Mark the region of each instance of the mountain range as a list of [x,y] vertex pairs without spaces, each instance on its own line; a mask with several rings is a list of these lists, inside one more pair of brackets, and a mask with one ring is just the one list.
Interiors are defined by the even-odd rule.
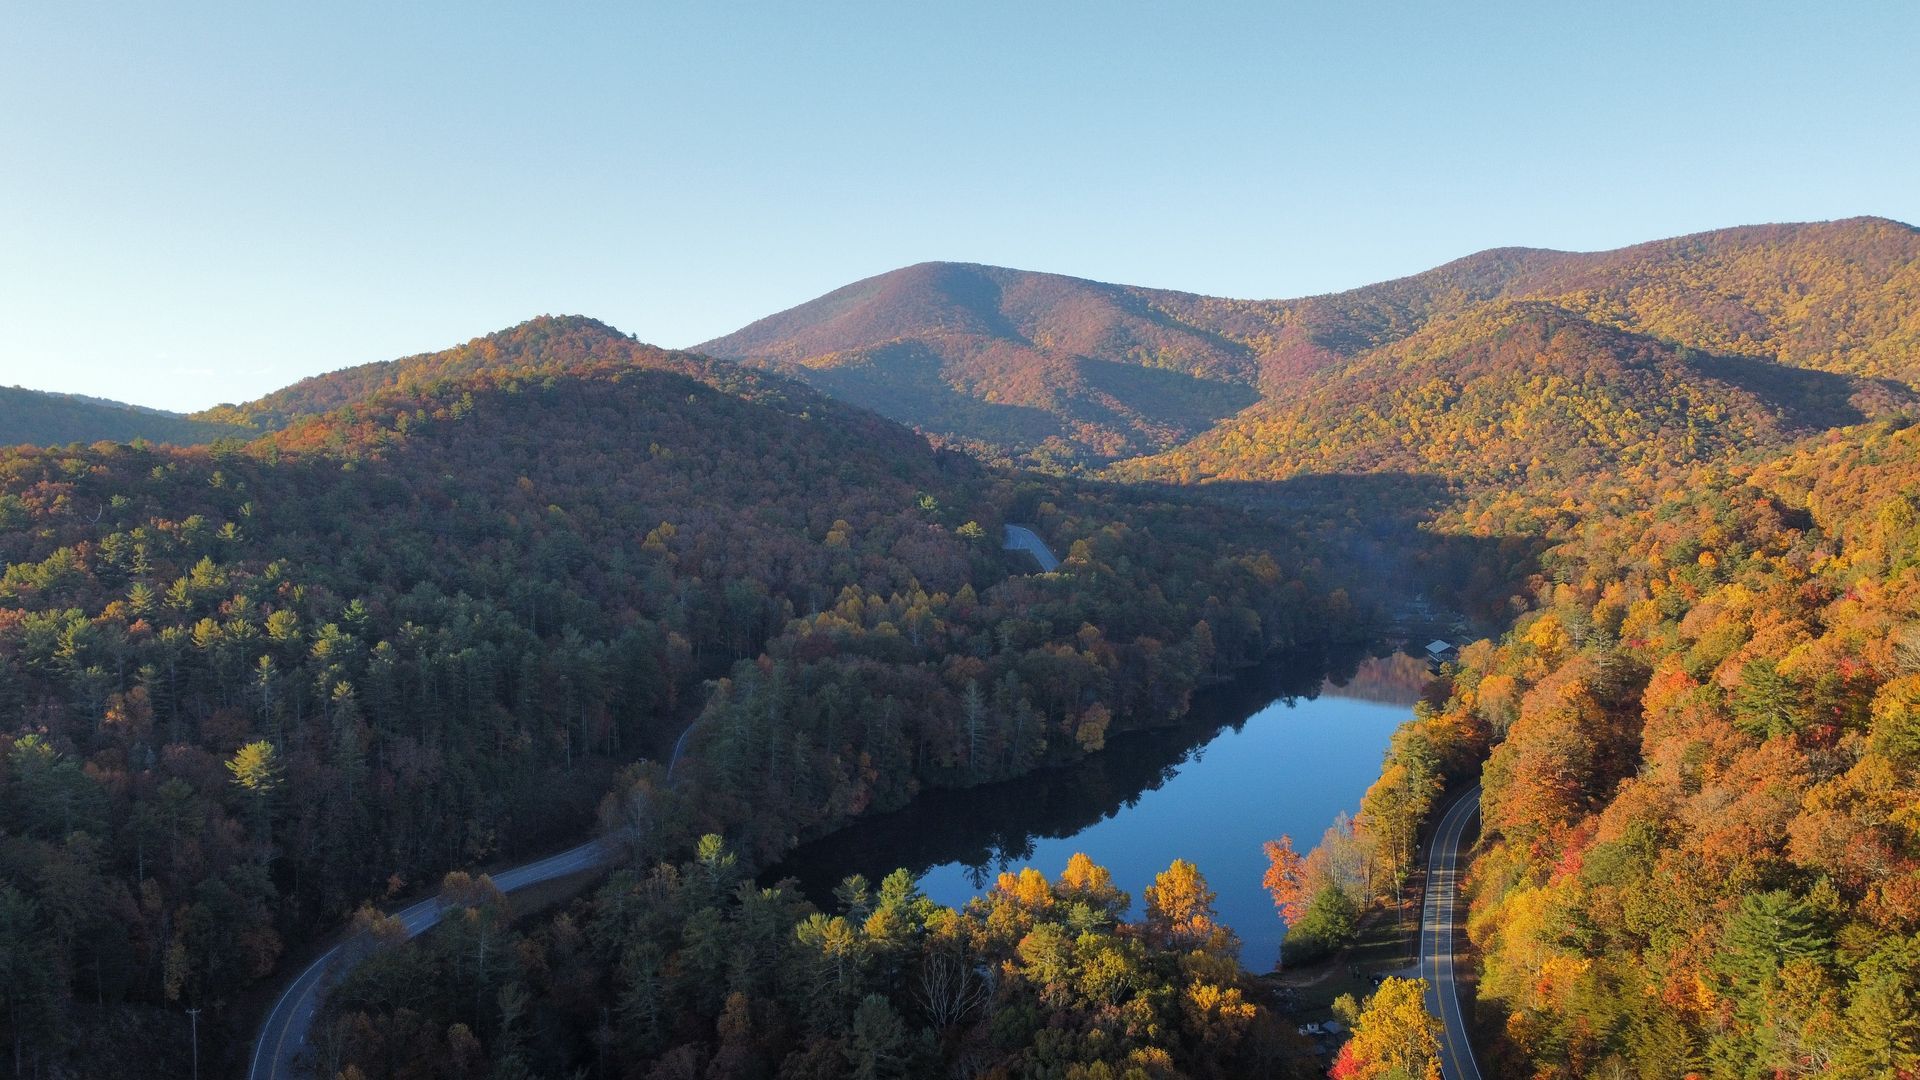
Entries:
[[[1413,276],[1336,294],[1280,301],[1231,300],[968,264],[924,263],[864,280],[694,347],[700,352],[779,370],[942,438],[1013,461],[1089,466],[1168,450],[1225,421],[1216,440],[1310,398],[1351,407],[1354,391],[1330,386],[1381,372],[1394,387],[1446,376],[1462,356],[1497,346],[1516,311],[1592,325],[1594,347],[1605,353],[1634,348],[1630,338],[1660,341],[1724,358],[1722,374],[1746,360],[1905,383],[1920,377],[1920,231],[1889,219],[1858,218],[1832,222],[1728,229],[1591,254],[1506,247],[1482,252]],[[1760,408],[1795,414],[1798,404],[1746,388]],[[1839,384],[1821,383],[1825,396],[1842,392]],[[1845,397],[1868,389],[1848,383]]]
[[[1829,222],[1732,228],[1592,254],[1509,247],[1485,251],[1412,276],[1344,292],[1291,300],[1236,300],[973,264],[923,263],[862,280],[694,347],[690,352],[786,376],[994,462],[1164,480],[1267,479],[1316,472],[1428,467],[1491,480],[1525,471],[1685,457],[1909,411],[1920,369],[1920,230],[1888,219],[1865,217]],[[418,386],[494,368],[546,372],[643,348],[634,338],[587,317],[543,317],[455,348],[316,375],[257,400],[184,417],[65,396],[6,390],[0,444],[135,439],[190,443],[272,429],[364,399],[385,386]]]
[[[1112,735],[1178,722],[1198,690],[1286,650],[1339,649],[1380,632],[1384,605],[1427,594],[1513,633],[1462,647],[1394,740],[1358,815],[1302,862],[1296,885],[1346,912],[1400,900],[1399,885],[1447,781],[1484,783],[1486,837],[1471,877],[1483,1002],[1504,1071],[1533,1075],[1773,1074],[1817,1051],[1867,1076],[1920,1065],[1920,825],[1919,497],[1920,231],[1894,221],[1862,219],[1724,230],[1594,254],[1496,248],[1401,280],[1296,301],[1229,300],[977,265],[925,263],[856,283],[688,351],[656,348],[591,317],[546,315],[441,351],[351,367],[188,417],[16,389],[0,406],[0,715],[0,954],[10,958],[0,1040],[40,1075],[183,1075],[180,1004],[205,1002],[208,1059],[235,1073],[252,1035],[246,998],[325,933],[450,869],[521,857],[599,824],[641,866],[698,856],[645,877],[622,871],[582,907],[493,926],[484,896],[422,947],[373,960],[316,1021],[355,1075],[436,1075],[437,1061],[492,1055],[512,1074],[568,1075],[610,1045],[632,1062],[681,1061],[677,1073],[840,1076],[840,1032],[911,1024],[930,1059],[992,1045],[1007,1076],[1044,1021],[1102,1031],[1117,1007],[1107,991],[1065,1006],[1036,942],[1080,964],[1088,927],[1000,934],[998,1007],[927,1027],[913,990],[893,934],[911,893],[883,883],[868,918],[846,920],[732,881],[810,837],[938,788],[1017,779],[1100,752]],[[1157,1075],[1289,1075],[1306,1061],[1245,974],[1187,951],[1114,982],[1161,1031]],[[881,943],[848,994],[754,984],[754,972],[829,973],[834,941]],[[996,895],[1071,913],[1102,888],[1085,867],[1059,886],[1008,876]],[[1026,522],[1063,556],[1048,574],[1000,549],[1004,524]],[[465,982],[483,951],[499,977]]]
[[683,352],[660,351],[590,317],[544,316],[450,349],[318,374],[256,400],[185,417],[69,396],[1,390],[0,444],[142,439],[188,444],[273,430],[368,399],[391,387],[422,389],[485,371],[552,378],[579,364],[658,359],[720,378],[760,370],[916,428],[931,439],[994,463],[1162,482],[1267,482],[1311,474],[1405,473],[1443,476],[1452,485],[1500,487],[1538,474],[1565,479],[1666,468],[1785,443],[1824,429],[1913,413],[1920,363],[1920,230],[1886,218],[1860,217],[1840,221],[1731,228],[1596,253],[1494,248],[1412,276],[1339,293],[1291,300],[1235,300],[972,264],[925,262],[854,283]]

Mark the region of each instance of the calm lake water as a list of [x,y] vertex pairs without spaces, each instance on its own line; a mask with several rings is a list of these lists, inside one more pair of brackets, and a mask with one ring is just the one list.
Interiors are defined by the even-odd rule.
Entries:
[[1009,782],[959,791],[928,792],[902,811],[869,819],[798,849],[766,877],[796,877],[807,895],[829,908],[832,885],[856,872],[875,882],[899,866],[921,875],[921,887],[935,902],[958,907],[990,885],[999,872],[1031,865],[1056,878],[1073,852],[1085,852],[1134,897],[1137,915],[1146,886],[1177,857],[1195,862],[1217,894],[1217,912],[1243,939],[1243,963],[1265,971],[1276,961],[1282,929],[1260,880],[1266,864],[1261,843],[1288,833],[1304,853],[1342,811],[1352,813],[1377,773],[1391,733],[1408,717],[1426,675],[1424,662],[1399,654],[1388,658],[1296,659],[1197,698],[1190,722],[1178,728],[1120,736],[1088,761]]

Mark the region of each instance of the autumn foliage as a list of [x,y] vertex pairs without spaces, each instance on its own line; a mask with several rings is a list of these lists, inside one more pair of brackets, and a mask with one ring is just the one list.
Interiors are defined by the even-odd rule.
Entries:
[[[228,1010],[289,951],[450,869],[512,858],[603,827],[644,858],[681,855],[703,831],[724,830],[757,862],[864,812],[900,806],[922,787],[998,780],[1097,751],[1109,735],[1178,719],[1193,688],[1289,645],[1352,632],[1352,611],[1334,604],[1292,539],[1225,508],[1083,483],[991,472],[896,425],[769,374],[645,347],[587,320],[541,320],[458,349],[313,381],[245,411],[244,420],[281,427],[256,441],[192,449],[112,443],[0,453],[0,946],[13,965],[0,1032],[29,1069],[126,1076],[124,1024],[173,1031],[180,1008],[204,1007],[203,1052],[245,1035]],[[1039,575],[997,546],[1002,521],[1028,521],[1069,557],[1058,574]],[[659,762],[691,724],[673,785]]]
[[1506,1011],[1507,1052],[1540,1076],[1589,1076],[1619,1068],[1642,1074],[1901,1076],[1920,1067],[1920,953],[1919,759],[1913,752],[1920,524],[1910,488],[1920,472],[1920,436],[1905,426],[1872,426],[1820,440],[1757,467],[1704,471],[1647,507],[1595,522],[1551,552],[1531,611],[1502,642],[1467,649],[1448,704],[1505,733],[1485,767],[1484,813],[1492,844],[1475,865],[1472,936],[1486,958],[1481,996]]
[[[613,1077],[922,1077],[964,1069],[994,1076],[1300,1077],[1316,1074],[1292,1026],[1269,1009],[1213,921],[1208,885],[1189,864],[1175,863],[1156,883],[1145,921],[1127,922],[1128,899],[1103,868],[1077,853],[1057,880],[1023,867],[959,910],[927,901],[904,870],[874,884],[855,876],[835,890],[835,907],[820,911],[785,885],[757,888],[718,837],[706,837],[686,862],[622,871],[586,901],[528,928],[494,928],[499,900],[476,895],[459,900],[472,914],[418,948],[388,952],[363,968],[334,996],[330,1065],[371,1075],[436,1075],[450,1056],[470,1052],[515,1072],[594,1067]],[[484,933],[498,934],[480,961]]]

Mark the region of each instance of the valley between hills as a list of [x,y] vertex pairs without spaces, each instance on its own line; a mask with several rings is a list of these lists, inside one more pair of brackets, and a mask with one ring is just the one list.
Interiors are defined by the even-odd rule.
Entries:
[[[1404,279],[1302,300],[1232,300],[970,264],[924,263],[860,281],[687,350],[658,349],[586,316],[543,316],[443,351],[346,368],[188,417],[21,389],[0,392],[0,1042],[17,1076],[181,1075],[187,1007],[208,1069],[246,1076],[261,1018],[314,955],[344,935],[366,953],[318,1002],[299,1062],[328,1077],[1005,1077],[1458,1076],[1466,1049],[1486,1076],[1905,1076],[1920,1070],[1920,260],[1920,229],[1872,217],[1727,229],[1595,253],[1491,249]],[[1276,700],[1311,699],[1433,623],[1446,648],[1379,746],[1380,766],[1323,835],[1272,836],[1262,885],[1287,927],[1283,965],[1343,970],[1363,939],[1415,907],[1438,828],[1446,887],[1461,890],[1455,1016],[1409,978],[1331,1006],[1350,1038],[1310,1043],[1285,989],[1219,914],[1228,883],[1181,857],[1140,888],[1088,857],[998,875],[973,902],[941,902],[892,866],[812,892],[763,875],[807,845],[922,806],[1015,806],[1077,784],[1069,817],[1134,805],[1192,751]],[[594,838],[609,862],[568,891],[509,898],[481,872]],[[384,910],[436,896],[441,925],[415,942]],[[1008,528],[1032,530],[1059,565],[1002,548]]]

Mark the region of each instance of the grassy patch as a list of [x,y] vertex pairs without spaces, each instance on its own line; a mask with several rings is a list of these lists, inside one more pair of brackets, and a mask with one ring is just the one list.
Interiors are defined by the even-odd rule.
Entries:
[[1375,909],[1363,917],[1354,943],[1333,957],[1316,964],[1289,969],[1267,977],[1277,989],[1289,992],[1293,1006],[1289,1015],[1301,1023],[1332,1019],[1332,1003],[1339,995],[1349,993],[1362,1000],[1374,990],[1373,974],[1401,974],[1417,965],[1417,937],[1419,925],[1419,908],[1417,896],[1404,902],[1399,909]]

